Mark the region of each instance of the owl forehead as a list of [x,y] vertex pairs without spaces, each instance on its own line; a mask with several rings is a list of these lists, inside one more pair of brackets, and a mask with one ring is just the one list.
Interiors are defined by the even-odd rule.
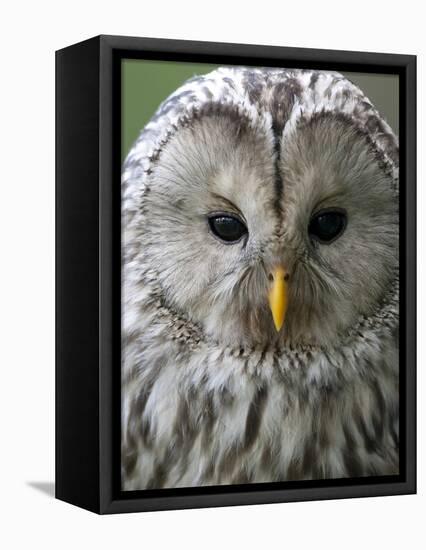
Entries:
[[167,144],[153,167],[151,182],[152,188],[164,196],[168,188],[173,191],[167,195],[179,208],[193,210],[195,214],[205,214],[209,212],[232,212],[254,221],[259,225],[266,216],[274,217],[273,206],[277,203],[275,143],[270,131],[265,131],[263,124],[253,124],[246,114],[232,108],[210,105],[208,110],[198,114],[187,125],[176,132]]
[[311,70],[233,67],[228,69],[222,67],[208,74],[190,79],[162,103],[154,116],[141,133],[128,155],[123,167],[122,180],[123,209],[130,212],[137,211],[153,166],[166,148],[172,137],[201,113],[218,108],[223,111],[234,112],[241,121],[248,119],[252,125],[265,134],[270,133],[269,142],[274,143],[277,152],[277,137],[283,141],[294,131],[302,118],[309,119],[319,113],[342,114],[370,138],[372,144],[382,157],[382,162],[392,174],[395,189],[398,185],[398,142],[391,129],[364,95],[361,90],[340,74],[333,72]]
[[336,72],[298,69],[252,68],[237,67],[229,68],[222,67],[210,73],[190,79],[163,102],[141,135],[136,145],[140,142],[147,142],[149,148],[158,148],[167,136],[184,121],[189,119],[196,113],[212,104],[220,104],[225,107],[233,105],[247,112],[253,120],[263,113],[270,113],[274,130],[280,132],[289,120],[294,123],[302,113],[306,116],[322,111],[331,111],[352,117],[354,122],[379,141],[385,138],[380,145],[391,157],[395,143],[395,137],[392,131],[360,89],[342,75]]
[[370,189],[372,194],[391,192],[391,185],[382,172],[376,151],[367,135],[355,128],[349,118],[333,113],[321,113],[309,118],[301,117],[291,133],[277,134],[272,126],[253,122],[246,113],[232,107],[220,105],[209,106],[173,135],[158,158],[153,171],[153,180],[160,193],[169,188],[181,207],[186,203],[190,208],[212,211],[241,211],[243,215],[255,219],[266,214],[275,222],[282,216],[288,202],[297,202],[309,217],[315,206],[323,200],[332,200],[327,206],[339,205],[339,201],[352,200],[362,187],[363,199],[367,199]]

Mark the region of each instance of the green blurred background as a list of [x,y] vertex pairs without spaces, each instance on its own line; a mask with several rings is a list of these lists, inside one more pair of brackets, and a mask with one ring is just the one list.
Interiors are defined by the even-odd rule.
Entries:
[[[122,159],[123,161],[141,130],[153,115],[161,102],[190,77],[207,73],[217,68],[219,65],[128,59],[122,61]],[[397,135],[399,131],[399,84],[397,75],[390,75],[344,72],[345,76],[358,85],[378,109],[391,126]]]

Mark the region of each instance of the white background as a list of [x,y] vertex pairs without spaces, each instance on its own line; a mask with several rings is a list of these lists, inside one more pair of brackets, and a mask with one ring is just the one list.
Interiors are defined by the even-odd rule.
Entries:
[[301,1],[297,2],[249,1],[127,1],[18,1],[3,3],[0,18],[1,65],[0,96],[1,281],[0,474],[0,545],[4,548],[113,548],[313,548],[425,548],[426,531],[424,463],[425,458],[424,351],[422,344],[426,341],[423,311],[426,304],[421,270],[425,257],[425,216],[419,216],[419,374],[418,379],[419,495],[351,500],[99,517],[51,498],[44,490],[54,478],[54,50],[100,33],[142,36],[417,54],[418,58],[418,169],[418,211],[426,207],[424,186],[425,116],[425,20],[420,1]]

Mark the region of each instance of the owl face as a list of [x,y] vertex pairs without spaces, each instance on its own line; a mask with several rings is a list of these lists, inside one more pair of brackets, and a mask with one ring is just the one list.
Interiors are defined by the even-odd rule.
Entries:
[[397,266],[398,210],[392,178],[370,136],[354,124],[352,118],[338,111],[319,110],[307,117],[302,114],[290,123],[275,124],[271,102],[261,97],[257,99],[257,117],[251,117],[235,105],[210,102],[174,131],[153,163],[147,181],[140,227],[141,245],[162,291],[165,304],[184,318],[198,325],[208,337],[232,347],[305,346],[331,346],[355,326],[360,317],[369,316],[380,307],[396,275]]

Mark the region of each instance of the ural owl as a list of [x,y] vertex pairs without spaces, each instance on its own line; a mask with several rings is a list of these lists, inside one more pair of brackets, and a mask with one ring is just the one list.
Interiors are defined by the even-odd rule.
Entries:
[[396,474],[399,468],[398,431],[398,144],[395,135],[360,89],[338,73],[304,70],[237,68],[221,68],[205,76],[192,78],[163,102],[130,151],[122,170],[122,310],[122,489],[128,490]]

